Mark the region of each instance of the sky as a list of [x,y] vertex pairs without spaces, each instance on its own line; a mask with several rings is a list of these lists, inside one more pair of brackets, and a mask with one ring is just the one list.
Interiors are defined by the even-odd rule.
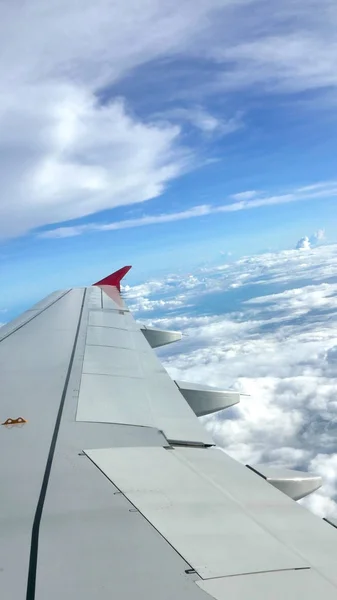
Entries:
[[104,0],[92,1],[32,0],[27,4],[14,0],[0,7],[1,58],[0,143],[0,249],[1,273],[0,308],[10,310],[12,316],[52,289],[90,283],[124,264],[133,264],[132,283],[178,268],[187,269],[216,261],[220,252],[231,252],[235,258],[252,253],[293,248],[299,239],[324,228],[328,243],[336,241],[336,177],[337,15],[335,1],[269,0],[174,0]]
[[[327,475],[326,487],[308,501],[317,513],[336,510],[334,468],[337,464],[330,435],[335,424],[335,389],[332,375],[336,358],[336,324],[335,320],[337,193],[336,152],[337,126],[337,9],[335,0],[166,0],[81,0],[30,0],[29,4],[16,0],[1,3],[0,108],[0,322],[6,322],[55,289],[87,285],[126,264],[133,264],[125,289],[142,319],[156,319],[192,334],[163,357],[171,373],[238,387],[252,396],[229,414],[233,418],[206,421],[219,443],[240,460],[271,461],[320,470]],[[275,435],[281,435],[280,451],[275,450]],[[314,435],[315,445],[310,449],[309,435]]]

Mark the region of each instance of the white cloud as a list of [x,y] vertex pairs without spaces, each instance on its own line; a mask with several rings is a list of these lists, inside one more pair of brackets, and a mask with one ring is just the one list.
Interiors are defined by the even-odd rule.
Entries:
[[134,304],[129,304],[129,308],[133,313],[142,312],[149,312],[160,309],[171,310],[182,306],[186,306],[184,296],[178,296],[177,298],[169,300],[151,300],[143,297],[137,298],[137,302]]
[[[309,237],[305,236],[298,241],[296,245],[296,249],[305,250],[310,249],[312,245],[315,245],[324,240],[325,240],[325,230],[323,229],[319,229]],[[311,189],[315,189],[314,186],[311,186]]]
[[[187,210],[176,213],[170,213],[151,216],[149,215],[133,219],[129,219],[101,225],[97,224],[92,224],[58,228],[40,233],[38,237],[47,238],[59,238],[80,235],[89,231],[107,231],[144,226],[149,225],[188,219],[205,215],[210,214],[211,208],[207,205],[200,205]],[[67,231],[69,228],[69,234]]]
[[[244,257],[235,263],[238,267],[235,283],[242,285],[249,285],[253,283],[257,285],[268,284],[289,284],[294,281],[308,279],[315,282],[320,282],[332,277],[336,276],[337,268],[337,255],[335,251],[336,245],[322,246],[309,250],[305,253],[299,253],[296,249],[247,257]],[[218,267],[212,271],[217,273]],[[225,265],[227,271],[229,265]]]
[[310,249],[311,247],[310,241],[307,235],[298,241],[296,245],[296,249],[303,250]]
[[162,113],[157,113],[156,115],[159,119],[163,119],[171,121],[187,122],[200,131],[207,135],[215,134],[220,135],[227,135],[234,132],[243,127],[242,116],[240,112],[233,117],[226,119],[211,114],[208,110],[201,106],[193,106],[188,108],[184,107],[181,107],[168,110]]
[[[235,89],[257,85],[270,92],[283,92],[290,93],[313,89],[336,88],[337,78],[334,66],[337,54],[336,13],[330,0],[322,0],[319,6],[314,2],[304,2],[287,0],[281,4],[263,2],[260,9],[264,11],[264,16],[259,12],[250,18],[246,28],[246,38],[240,36],[237,42],[226,46],[219,46],[215,51],[217,59],[226,63],[230,62],[233,66],[225,71],[226,75],[222,77],[221,84],[228,89]],[[257,36],[253,28],[264,28],[264,32]],[[210,54],[214,54],[214,48]]]
[[325,230],[323,229],[318,229],[310,238],[310,243],[313,245],[325,240]]
[[313,495],[306,498],[302,503],[308,508],[317,514],[322,517],[328,516],[337,517],[337,504],[333,499],[337,500],[337,453],[333,454],[319,454],[312,459],[309,464],[309,467],[312,472],[317,472],[322,476],[323,482],[323,486]]
[[259,192],[255,190],[250,190],[246,191],[238,193],[231,195],[231,199],[232,198],[235,200],[241,201],[242,200],[250,200],[254,198],[258,195]]
[[148,296],[152,294],[163,293],[167,288],[166,282],[159,281],[153,280],[155,281],[150,281],[146,283],[138,285],[132,287],[128,285],[123,286],[123,290],[127,295],[128,299],[135,299],[144,297]]
[[[0,122],[2,133],[0,143],[0,174],[2,193],[0,212],[0,237],[20,235],[32,228],[85,216],[109,208],[148,200],[161,194],[168,182],[179,175],[186,167],[190,155],[181,147],[179,127],[168,124],[144,122],[126,110],[125,104],[117,97],[102,105],[99,99],[102,88],[109,86],[138,66],[185,48],[204,27],[204,20],[223,3],[219,0],[197,1],[191,14],[189,2],[172,0],[166,10],[158,0],[128,1],[127,10],[124,3],[99,0],[95,7],[87,0],[80,3],[51,0],[47,6],[40,0],[31,0],[29,10],[16,3],[3,4],[1,8],[0,31],[3,47],[7,49],[0,57],[2,92],[0,104]],[[74,228],[70,231],[60,230],[59,236],[79,234]]]
[[336,362],[337,364],[337,346],[334,346],[328,350],[326,357],[327,362],[334,365]]
[[[27,9],[15,3],[6,4],[1,7],[1,38],[8,51],[2,54],[0,66],[5,82],[35,80],[42,77],[48,79],[52,76],[59,79],[68,78],[96,88],[115,80],[136,67],[158,57],[175,54],[178,49],[183,52],[194,43],[196,37],[205,27],[205,18],[210,17],[221,5],[232,4],[221,0],[212,0],[208,2],[201,0],[195,2],[192,13],[188,1],[170,0],[165,11],[159,0],[128,0],[127,5],[119,1],[98,0],[94,8],[90,0],[83,0],[80,6],[75,2],[70,2],[51,0],[46,8],[43,0],[33,0]],[[6,71],[11,66],[12,73]]]
[[[67,86],[47,91],[42,109],[38,90],[26,92],[25,107],[21,108],[21,97],[2,113],[4,135],[10,137],[14,124],[17,128],[24,127],[16,148],[17,152],[6,154],[4,142],[0,142],[5,157],[0,166],[0,174],[2,182],[2,201],[0,209],[0,236],[21,234],[31,228],[50,223],[73,219],[115,206],[144,201],[157,196],[162,192],[167,182],[181,172],[185,159],[180,150],[173,156],[173,150],[180,131],[177,127],[167,127],[141,123],[127,113],[124,104],[118,100],[106,106],[100,106],[94,96],[82,89]],[[76,227],[67,231],[63,227],[57,235],[62,236],[78,234]],[[27,150],[20,149],[19,144],[24,144]],[[34,143],[30,140],[34,134]]]
[[[48,230],[38,234],[39,237],[46,238],[59,238],[75,236],[92,231],[106,231],[138,227],[176,221],[205,216],[210,214],[227,213],[286,203],[310,200],[310,199],[337,196],[337,182],[321,182],[319,189],[315,189],[304,191],[295,188],[291,193],[272,196],[266,195],[256,199],[254,191],[239,193],[234,195],[237,201],[218,206],[213,206],[209,204],[195,206],[183,211],[172,213],[165,213],[158,215],[146,215],[141,217],[103,224],[90,223],[83,225],[64,227]],[[305,237],[298,242],[300,248],[310,248],[310,243],[309,238]]]
[[[295,250],[244,258],[229,265],[223,270],[215,268],[195,273],[195,286],[185,290],[184,303],[193,305],[193,317],[190,308],[183,312],[181,307],[178,314],[167,315],[165,304],[150,321],[152,325],[182,330],[186,335],[181,342],[160,350],[161,358],[172,377],[240,390],[251,396],[242,398],[240,404],[220,414],[202,418],[217,443],[238,460],[252,465],[259,462],[312,471],[322,475],[324,482],[322,489],[301,502],[321,516],[337,516],[336,436],[337,424],[336,346],[337,330],[337,245],[316,247],[304,255]],[[231,296],[231,307],[221,314],[220,306],[227,307],[226,293],[241,276],[250,296],[246,298]],[[211,305],[219,307],[220,313],[203,315],[205,300],[204,294],[211,294],[214,289]],[[177,297],[178,285],[166,286],[164,279],[165,291],[163,295],[166,302]],[[271,293],[260,296],[260,277]],[[199,289],[201,275],[204,288]],[[311,285],[302,282],[311,278]]]
[[[322,283],[318,285],[305,286],[288,290],[274,294],[261,297],[255,297],[245,302],[245,304],[257,306],[259,312],[263,304],[266,316],[270,313],[276,312],[280,314],[282,312],[290,318],[307,314],[312,310],[321,309],[337,310],[337,284]],[[249,314],[255,314],[253,309]]]
[[[141,119],[125,109],[128,104],[114,97],[104,104],[99,100],[118,82],[143,67],[164,59],[173,62],[210,60],[208,82],[202,82],[203,93],[225,87],[234,89],[259,84],[260,89],[291,91],[337,86],[336,63],[337,36],[336,12],[329,0],[318,3],[286,0],[282,4],[255,0],[195,0],[192,11],[190,0],[170,0],[165,6],[158,0],[99,1],[94,5],[88,0],[77,2],[31,0],[28,7],[16,2],[4,2],[1,7],[0,32],[3,49],[0,59],[2,90],[0,104],[1,152],[0,171],[2,198],[0,212],[0,236],[18,236],[32,228],[78,218],[109,208],[148,200],[161,194],[167,184],[188,167],[190,155],[183,148],[179,127]],[[240,115],[226,119],[212,114],[204,105],[185,107],[175,104],[172,109],[180,112],[180,119],[189,121],[206,133],[229,133],[241,125]],[[299,195],[326,193],[318,186],[310,190],[273,197],[243,197],[221,209],[226,212],[299,200]],[[196,81],[180,79],[185,97],[193,98]],[[58,232],[60,236],[84,232],[74,228]]]

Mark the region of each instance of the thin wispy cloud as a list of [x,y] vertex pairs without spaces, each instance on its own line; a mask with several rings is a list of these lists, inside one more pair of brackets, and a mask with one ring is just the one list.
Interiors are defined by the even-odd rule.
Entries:
[[246,190],[248,191],[241,192],[234,194],[231,195],[231,198],[235,200],[240,201],[250,200],[254,198],[259,195],[259,192],[255,190]]
[[234,116],[227,119],[226,118],[217,116],[201,106],[191,106],[190,108],[182,107],[171,109],[161,113],[158,113],[154,116],[160,120],[181,123],[188,123],[200,131],[207,136],[223,136],[228,135],[240,129],[244,126],[242,114],[238,113]]
[[106,224],[90,224],[68,227],[62,227],[40,233],[38,236],[42,238],[59,238],[77,236],[92,231],[107,231],[152,225],[163,223],[170,222],[198,217],[210,214],[212,211],[211,207],[207,205],[199,205],[188,210],[175,213],[171,213],[153,216],[146,216],[138,218],[124,220]]
[[[337,182],[322,182],[306,190],[302,188],[295,189],[289,193],[270,196],[267,195],[256,198],[257,192],[250,191],[238,193],[230,197],[238,201],[218,206],[213,206],[208,204],[195,206],[187,210],[173,213],[166,213],[158,215],[147,215],[142,217],[103,224],[94,223],[67,227],[61,227],[54,229],[41,232],[36,235],[42,238],[60,238],[76,236],[91,232],[117,230],[158,224],[201,217],[213,214],[225,213],[229,213],[263,207],[302,201],[333,197],[337,197]],[[298,248],[310,248],[310,239],[305,237],[298,242]],[[316,241],[321,240],[325,237],[322,229],[312,235]]]

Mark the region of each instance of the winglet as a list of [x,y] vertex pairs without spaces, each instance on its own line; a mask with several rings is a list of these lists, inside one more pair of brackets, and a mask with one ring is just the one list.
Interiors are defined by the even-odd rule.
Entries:
[[117,287],[117,288],[120,292],[120,283],[123,278],[128,272],[131,268],[131,266],[125,266],[111,274],[99,281],[93,284],[95,286],[100,286],[104,285]]

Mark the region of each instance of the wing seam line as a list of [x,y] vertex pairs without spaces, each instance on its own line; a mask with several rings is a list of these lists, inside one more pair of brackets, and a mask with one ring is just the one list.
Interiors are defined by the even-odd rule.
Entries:
[[26,600],[35,600],[38,551],[39,533],[40,525],[51,469],[58,435],[66,396],[74,359],[82,318],[87,289],[85,289],[83,294],[79,317],[71,355],[58,411],[53,434],[47,460],[41,488],[32,528],[31,544],[30,551],[28,574],[27,583]]

